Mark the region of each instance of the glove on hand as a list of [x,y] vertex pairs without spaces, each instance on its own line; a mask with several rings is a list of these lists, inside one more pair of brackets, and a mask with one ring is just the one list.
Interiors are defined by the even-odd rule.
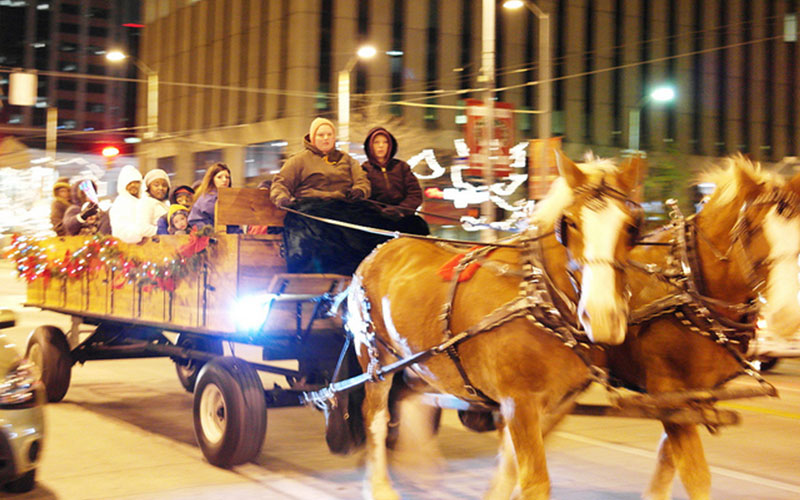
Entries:
[[282,209],[286,207],[291,204],[291,199],[287,197],[283,198],[279,198],[275,203],[277,207]]
[[97,214],[99,209],[98,205],[92,202],[87,201],[82,205],[80,214],[79,215],[79,219],[85,222],[88,218],[93,216]]
[[349,191],[348,191],[346,195],[347,200],[352,201],[357,201],[365,199],[366,195],[365,194],[362,190],[358,189],[353,189]]

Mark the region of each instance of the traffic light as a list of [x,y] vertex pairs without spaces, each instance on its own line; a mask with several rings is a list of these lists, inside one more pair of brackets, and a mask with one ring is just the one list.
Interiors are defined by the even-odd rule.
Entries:
[[104,147],[102,151],[102,155],[106,158],[106,168],[109,169],[113,166],[113,162],[116,156],[118,156],[120,152],[118,148],[114,146],[110,145]]

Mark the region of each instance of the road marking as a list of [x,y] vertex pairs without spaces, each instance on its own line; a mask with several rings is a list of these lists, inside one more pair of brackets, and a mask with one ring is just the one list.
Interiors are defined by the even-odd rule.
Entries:
[[800,414],[794,412],[772,409],[739,403],[721,402],[718,405],[723,407],[756,413],[767,415],[776,416],[798,420],[800,420]]
[[[784,491],[800,494],[800,485],[797,485],[774,480],[717,466],[710,466],[710,469],[713,474],[720,475],[739,480]],[[655,460],[656,458],[656,453],[625,445],[612,443],[564,431],[554,431],[551,433],[563,438],[586,444]]]

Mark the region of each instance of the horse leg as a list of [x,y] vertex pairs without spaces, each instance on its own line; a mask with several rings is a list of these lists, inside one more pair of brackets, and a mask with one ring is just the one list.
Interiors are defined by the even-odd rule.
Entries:
[[709,500],[711,487],[710,471],[706,461],[702,444],[696,425],[681,425],[664,423],[665,433],[661,440],[656,468],[644,497],[648,500],[668,500],[671,496],[672,483],[676,470],[679,474],[682,482],[692,500]]
[[522,397],[515,399],[507,399],[501,403],[501,411],[508,427],[516,456],[521,500],[549,500],[550,488],[549,476],[546,466],[546,459],[541,424],[541,408],[535,397]]
[[647,489],[643,495],[643,500],[670,500],[673,481],[676,471],[671,448],[671,442],[666,432],[662,436],[659,445],[656,467]]
[[392,487],[388,472],[386,442],[389,419],[388,398],[391,385],[391,378],[386,380],[370,382],[365,387],[365,399],[363,405],[364,423],[367,437],[366,474],[365,482],[363,486],[363,496],[365,500],[399,500],[400,496]]
[[703,446],[696,425],[664,424],[671,444],[672,456],[684,487],[692,500],[709,500],[711,496],[711,477],[709,467],[706,461]]
[[517,484],[517,466],[513,443],[507,426],[503,426],[499,431],[500,436],[500,440],[498,462],[498,467],[491,484],[490,488],[484,496],[484,500],[508,500],[511,496]]

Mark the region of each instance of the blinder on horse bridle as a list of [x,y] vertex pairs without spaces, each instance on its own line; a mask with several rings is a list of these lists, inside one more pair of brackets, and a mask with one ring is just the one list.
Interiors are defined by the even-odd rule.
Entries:
[[748,285],[754,290],[758,290],[764,285],[764,280],[757,277],[756,269],[770,260],[779,260],[783,258],[797,258],[793,255],[787,256],[779,256],[754,262],[748,250],[754,234],[762,229],[759,225],[753,225],[748,219],[746,214],[750,207],[769,205],[774,205],[778,214],[783,217],[789,219],[800,213],[800,198],[793,193],[782,192],[778,188],[757,197],[753,202],[742,205],[735,223],[731,230],[731,245],[728,249],[735,251],[739,256],[740,265]]
[[[588,191],[590,198],[588,205],[592,210],[601,210],[605,205],[606,201],[604,196],[609,196],[623,202],[626,206],[634,219],[633,223],[626,227],[628,234],[628,246],[632,247],[636,245],[638,241],[644,221],[644,211],[640,204],[628,199],[625,194],[601,182],[600,186],[594,186],[587,188],[580,188],[576,190],[576,194],[580,195]],[[576,228],[577,226],[572,220],[572,214],[566,213],[560,215],[556,221],[554,227],[554,234],[557,241],[566,248],[569,242],[569,227]]]

